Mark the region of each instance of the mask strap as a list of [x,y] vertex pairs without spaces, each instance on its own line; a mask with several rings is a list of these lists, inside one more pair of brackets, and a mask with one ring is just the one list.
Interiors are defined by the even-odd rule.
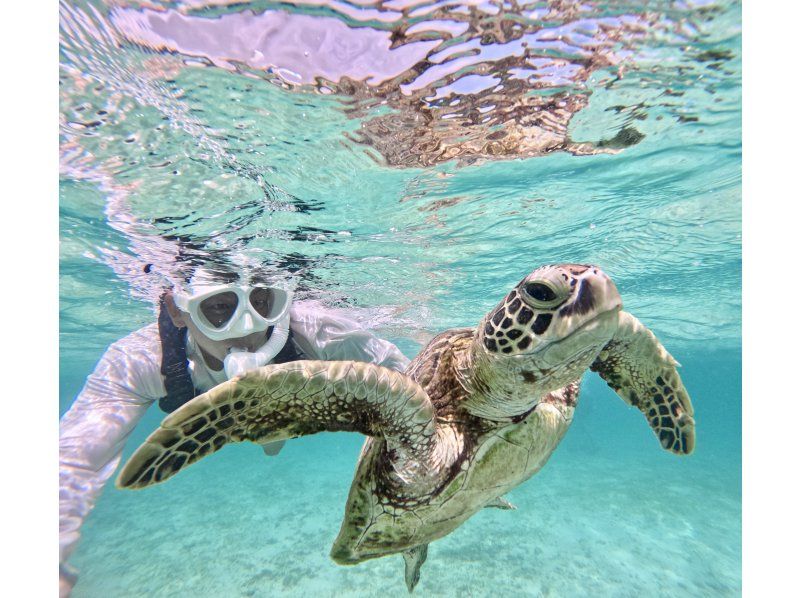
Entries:
[[164,384],[167,395],[159,399],[159,406],[163,411],[170,413],[196,396],[197,392],[191,378],[186,351],[186,330],[178,328],[174,325],[168,313],[164,296],[161,296],[159,309],[158,326],[162,352],[162,361],[160,370],[164,380]]

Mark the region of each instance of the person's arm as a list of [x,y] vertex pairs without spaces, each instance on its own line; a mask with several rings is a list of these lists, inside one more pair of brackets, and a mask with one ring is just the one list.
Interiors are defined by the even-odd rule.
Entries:
[[93,507],[104,485],[116,469],[126,440],[151,403],[165,392],[160,374],[160,347],[157,342],[157,329],[148,327],[111,345],[88,378],[81,392],[60,422],[59,448],[59,501],[60,587],[62,596],[68,594],[75,581],[75,572],[65,563],[76,547],[82,523]]
[[334,310],[318,307],[310,308],[298,305],[292,312],[292,330],[295,334],[298,345],[313,358],[328,360],[351,360],[372,363],[403,372],[410,362],[393,343],[379,338],[355,321]]

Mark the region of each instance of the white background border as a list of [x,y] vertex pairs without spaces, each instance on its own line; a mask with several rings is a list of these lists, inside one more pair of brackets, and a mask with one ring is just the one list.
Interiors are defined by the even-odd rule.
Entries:
[[[744,594],[763,596],[800,595],[800,565],[798,535],[800,433],[798,429],[800,350],[800,221],[798,217],[800,158],[800,92],[797,69],[800,40],[800,8],[794,2],[748,2],[744,2],[743,23],[744,121],[743,226],[744,276],[743,301],[744,538]],[[56,134],[58,103],[58,7],[56,2],[4,4],[0,40],[3,58],[3,188],[2,243],[5,280],[0,291],[3,336],[2,355],[5,385],[2,400],[2,481],[3,595],[50,596],[56,595],[57,533],[58,317],[58,165]]]

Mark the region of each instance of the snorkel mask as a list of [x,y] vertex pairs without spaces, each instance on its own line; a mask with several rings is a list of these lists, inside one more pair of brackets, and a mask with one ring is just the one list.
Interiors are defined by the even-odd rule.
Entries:
[[219,341],[244,337],[254,333],[266,331],[271,325],[273,329],[266,343],[253,352],[232,348],[224,361],[224,369],[228,379],[269,363],[287,342],[289,330],[289,312],[292,301],[293,285],[288,285],[284,288],[267,285],[217,284],[201,284],[193,283],[187,293],[175,292],[174,299],[177,307],[188,314],[199,330],[211,340]]

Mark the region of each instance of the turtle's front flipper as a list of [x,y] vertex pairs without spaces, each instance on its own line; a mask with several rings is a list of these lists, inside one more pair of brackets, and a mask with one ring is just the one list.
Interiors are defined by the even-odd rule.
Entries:
[[676,368],[678,364],[660,343],[651,331],[628,312],[620,312],[619,329],[591,366],[623,400],[639,409],[645,415],[664,448],[678,454],[691,454],[695,444],[695,425],[691,401],[684,387]]
[[422,566],[427,558],[428,544],[424,544],[415,547],[407,551],[403,552],[403,556],[405,564],[405,580],[409,593],[412,593],[420,578],[420,570]]
[[121,488],[142,488],[165,480],[186,466],[230,443],[247,440],[262,444],[325,431],[353,431],[386,439],[388,447],[397,456],[393,471],[404,481],[425,476],[437,441],[433,405],[423,388],[407,376],[380,366],[358,362],[296,361],[278,365],[269,365],[221,384],[190,401],[164,419],[161,425],[130,458],[118,476],[117,486]]

